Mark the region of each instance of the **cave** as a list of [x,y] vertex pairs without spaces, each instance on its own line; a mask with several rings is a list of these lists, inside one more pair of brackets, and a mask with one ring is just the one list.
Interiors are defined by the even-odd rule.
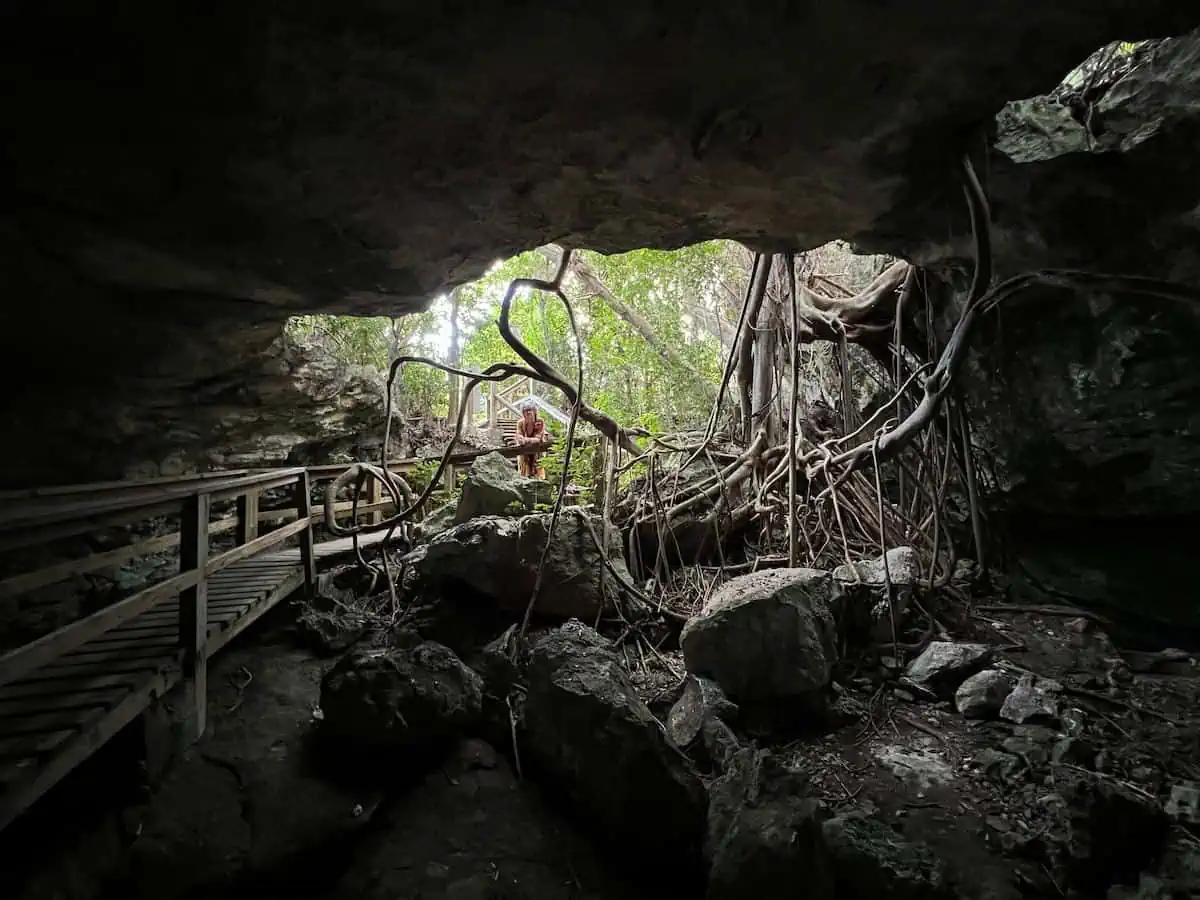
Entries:
[[[274,3],[177,8],[137,0],[111,5],[21,2],[3,12],[0,262],[5,383],[0,488],[12,490],[240,467],[268,455],[303,459],[349,419],[369,421],[371,384],[343,378],[320,403],[300,403],[295,384],[319,376],[280,336],[287,317],[316,313],[399,316],[424,310],[436,294],[479,277],[494,260],[549,243],[610,253],[728,238],[765,252],[808,249],[842,238],[859,251],[907,259],[945,287],[926,325],[944,336],[954,324],[973,269],[971,225],[959,175],[962,156],[973,157],[990,205],[994,278],[1056,268],[1154,278],[1192,291],[1200,287],[1200,175],[1194,162],[1200,114],[1200,12],[1172,0],[965,4],[942,0],[727,5],[707,3],[524,4]],[[998,463],[983,501],[1015,593],[1033,604],[1066,600],[1107,615],[1132,646],[1200,648],[1190,533],[1200,522],[1200,324],[1196,310],[1114,290],[1040,285],[981,324],[960,376],[978,440]],[[1111,41],[1153,41],[1150,59],[1089,102],[1084,119],[1049,95],[1072,67]],[[332,403],[338,413],[331,428],[317,427]]]
[[[931,1],[903,11],[877,3],[736,10],[628,5],[527,17],[498,7],[434,10],[382,7],[210,10],[181,19],[136,3],[110,10],[18,4],[6,13],[5,98],[8,112],[2,241],[5,331],[23,346],[7,355],[6,431],[0,481],[11,489],[240,466],[272,449],[265,433],[294,434],[319,413],[288,387],[308,375],[276,343],[286,316],[314,312],[396,315],[423,308],[438,291],[478,276],[492,260],[551,241],[609,252],[729,237],[758,248],[806,248],[844,237],[864,252],[891,253],[959,285],[970,267],[970,231],[956,169],[964,150],[978,154],[992,209],[996,278],[1061,266],[1195,283],[1194,57],[1188,38],[1104,100],[1090,132],[1044,97],[1073,65],[1106,42],[1181,35],[1197,23],[1176,4],[1058,4],[1035,15]],[[1192,314],[1143,299],[1046,291],[1046,318],[1017,313],[988,322],[967,384],[986,436],[1012,465],[995,505],[1004,515],[1065,516],[1066,528],[1136,538],[1138,517],[1196,513]],[[1131,574],[1116,575],[1112,592],[1077,570],[1101,599],[1130,607]],[[343,410],[359,401],[363,384],[335,384]],[[1148,593],[1186,591],[1185,573]],[[1173,614],[1166,626],[1193,624]]]

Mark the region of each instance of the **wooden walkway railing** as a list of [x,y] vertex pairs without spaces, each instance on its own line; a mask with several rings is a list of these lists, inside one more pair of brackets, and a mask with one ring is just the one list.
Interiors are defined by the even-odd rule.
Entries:
[[[165,515],[181,516],[178,532],[0,579],[0,602],[76,576],[125,563],[142,556],[178,547],[179,573],[0,656],[0,830],[167,691],[181,685],[183,743],[192,742],[206,730],[207,659],[291,592],[314,585],[317,559],[349,549],[349,540],[315,544],[312,525],[323,520],[323,510],[312,511],[311,482],[335,477],[343,466],[235,472],[0,493],[0,552],[8,552]],[[287,509],[259,511],[262,492],[290,490],[292,505]],[[373,519],[392,506],[378,499],[358,508]],[[232,532],[232,549],[214,552],[212,537]],[[213,521],[213,506],[232,505],[236,513]],[[282,521],[281,525],[260,536],[260,524]],[[362,542],[368,544],[382,536],[377,533]]]
[[[99,572],[178,547],[178,571],[102,609],[15,648],[0,651],[0,830],[172,688],[181,686],[183,744],[197,739],[206,729],[207,660],[291,592],[314,586],[317,560],[350,550],[350,539],[315,543],[312,526],[323,521],[325,510],[311,506],[311,486],[337,477],[347,466],[338,465],[230,471],[209,474],[0,492],[0,558],[11,558],[16,552],[162,516],[180,518],[175,532],[0,577],[0,604],[38,596],[32,593],[80,575]],[[361,521],[376,522],[393,507],[377,490],[357,506]],[[452,484],[453,469],[491,451],[471,450],[453,454],[446,484]],[[427,460],[397,460],[389,465],[402,473]],[[283,508],[260,509],[260,499],[268,491]],[[379,531],[361,538],[365,547],[384,537]],[[339,514],[350,511],[350,501],[336,504]],[[518,448],[508,447],[498,452],[513,457]]]

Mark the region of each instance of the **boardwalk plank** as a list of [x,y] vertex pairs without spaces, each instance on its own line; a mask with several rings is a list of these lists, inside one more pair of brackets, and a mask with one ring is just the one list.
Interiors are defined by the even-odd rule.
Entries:
[[[0,830],[5,827],[53,785],[143,711],[152,697],[164,694],[181,676],[178,642],[179,600],[170,596],[115,629],[98,636],[46,666],[0,688]],[[208,579],[208,653],[210,657],[304,583],[299,548],[277,550],[234,563]],[[347,538],[315,544],[315,559],[326,560],[352,551],[353,542]],[[384,531],[363,536],[359,544],[364,550],[381,542]]]

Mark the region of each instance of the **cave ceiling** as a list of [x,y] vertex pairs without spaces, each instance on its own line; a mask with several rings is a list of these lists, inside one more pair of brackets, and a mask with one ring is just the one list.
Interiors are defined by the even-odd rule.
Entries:
[[1200,13],[1168,0],[1067,0],[1037,4],[941,0],[804,3],[404,3],[400,2],[165,4],[18,2],[4,8],[0,84],[6,123],[0,175],[0,271],[10,390],[4,402],[11,439],[0,460],[10,484],[112,474],[140,454],[155,411],[185,411],[197,394],[247,369],[246,360],[267,351],[286,315],[306,312],[396,314],[418,310],[443,288],[476,277],[495,258],[550,241],[609,252],[728,236],[758,247],[812,247],[839,236],[908,256],[961,255],[964,223],[955,162],[965,149],[986,147],[989,124],[1007,101],[1045,92],[1090,51],[1111,40],[1177,34],[1196,26]]

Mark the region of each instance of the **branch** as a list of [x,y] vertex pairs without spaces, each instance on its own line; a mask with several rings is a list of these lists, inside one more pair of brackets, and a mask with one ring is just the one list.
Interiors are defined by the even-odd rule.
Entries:
[[570,254],[564,254],[554,277],[551,281],[530,278],[514,279],[502,299],[500,315],[497,325],[502,336],[513,349],[534,371],[534,377],[562,391],[572,405],[579,405],[578,416],[591,424],[611,440],[618,440],[624,448],[635,454],[640,453],[640,449],[629,434],[607,415],[581,402],[578,391],[554,366],[537,355],[514,334],[510,322],[511,303],[517,291],[523,288],[553,292],[570,308],[569,303],[561,290],[561,284],[570,258]]
[[965,358],[972,332],[980,317],[1001,303],[1035,286],[1127,293],[1182,303],[1192,312],[1200,314],[1200,290],[1146,277],[1114,275],[1062,269],[1043,270],[1017,275],[1002,282],[990,290],[986,290],[991,274],[991,252],[987,203],[968,157],[963,159],[965,188],[976,242],[977,266],[970,290],[959,319],[936,365],[924,384],[924,397],[910,415],[875,442],[868,441],[826,460],[817,452],[805,455],[805,464],[847,466],[849,471],[861,465],[872,456],[873,446],[877,447],[878,458],[883,461],[893,458],[914,440],[936,417]]
[[[602,298],[617,316],[628,325],[674,370],[684,375],[711,401],[715,393],[713,386],[684,361],[675,350],[661,340],[648,320],[637,310],[615,295],[583,259],[572,254],[567,265],[570,272],[584,284],[587,290]],[[537,249],[539,253],[556,266],[560,265],[565,251],[558,244],[549,244]]]
[[795,273],[795,254],[789,251],[785,256],[791,323],[790,358],[790,390],[787,446],[788,486],[787,528],[789,568],[797,566],[799,547],[797,513],[797,471],[796,446],[798,433],[799,355],[800,338],[799,329],[798,294]]
[[575,430],[583,403],[584,363],[582,341],[571,305],[559,287],[565,266],[569,259],[569,254],[564,253],[556,276],[554,293],[559,297],[565,308],[576,347],[577,379],[567,432],[559,488],[553,507],[533,587],[514,646],[514,650],[524,639],[545,578],[546,566],[569,480],[569,471],[574,441]]

